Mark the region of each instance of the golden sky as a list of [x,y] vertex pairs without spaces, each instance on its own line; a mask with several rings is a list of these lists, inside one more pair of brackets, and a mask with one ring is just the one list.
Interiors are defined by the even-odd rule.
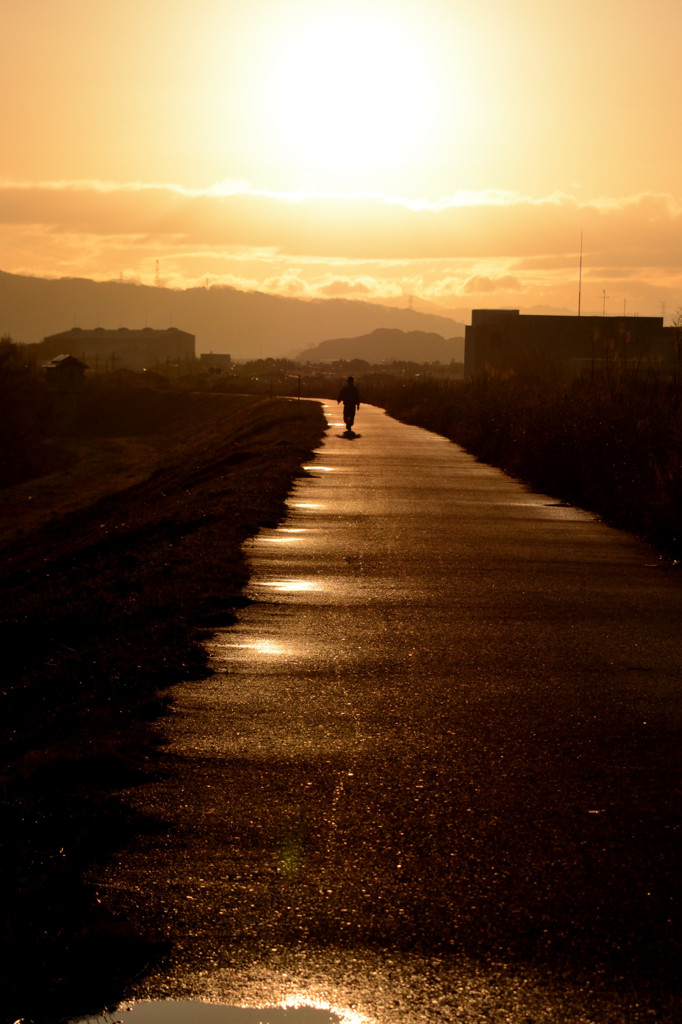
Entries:
[[422,300],[453,308],[549,305],[577,311],[579,251],[583,236],[582,311],[670,316],[682,303],[682,134],[680,130],[682,5],[678,0],[476,0],[196,0],[191,4],[177,0],[4,0],[2,8],[0,222],[0,269],[13,273],[154,282],[157,262],[161,281],[176,288],[213,282],[295,296]]

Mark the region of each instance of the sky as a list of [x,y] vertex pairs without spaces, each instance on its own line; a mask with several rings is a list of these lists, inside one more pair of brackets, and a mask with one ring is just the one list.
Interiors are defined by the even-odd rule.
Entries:
[[176,287],[224,285],[304,298],[347,297],[452,309],[547,307],[586,314],[672,316],[682,305],[682,67],[679,60],[682,8],[678,0],[476,0],[193,0],[4,0],[2,10],[0,216],[0,270],[17,274],[133,281]]

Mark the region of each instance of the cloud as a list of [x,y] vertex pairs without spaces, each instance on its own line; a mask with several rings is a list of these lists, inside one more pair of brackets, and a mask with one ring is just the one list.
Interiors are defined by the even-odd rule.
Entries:
[[412,259],[474,257],[557,258],[569,251],[576,255],[582,230],[585,255],[604,253],[634,254],[655,264],[678,253],[682,213],[680,203],[671,196],[643,195],[618,199],[606,198],[580,203],[572,196],[558,194],[537,198],[504,192],[459,193],[436,202],[370,194],[331,195],[314,192],[276,193],[255,190],[240,182],[229,182],[204,190],[188,190],[176,185],[122,184],[95,182],[50,182],[32,185],[0,184],[0,223],[49,226],[54,232],[127,236],[173,244],[269,249],[295,257],[362,259]]
[[298,298],[312,298],[311,288],[299,271],[295,270],[291,270],[285,272],[278,276],[265,279],[263,283],[263,290],[270,293]]
[[496,278],[492,278],[482,275],[478,275],[466,281],[461,290],[462,294],[480,294],[493,293],[502,291],[506,292],[511,291],[521,291],[523,287],[520,281],[516,278],[509,275]]
[[359,280],[354,281],[346,278],[336,278],[318,288],[318,292],[325,297],[341,297],[352,296],[362,298],[370,297],[376,290],[376,282],[371,282]]
[[175,184],[86,181],[26,183],[0,182],[0,267],[18,273],[115,279],[125,269],[126,279],[153,281],[156,259],[161,261],[161,281],[178,287],[207,282],[306,298],[423,296],[433,301],[518,302],[519,295],[534,296],[534,301],[567,303],[576,289],[581,232],[583,237],[583,285],[597,296],[608,282],[622,289],[632,310],[663,301],[678,305],[682,294],[682,205],[674,196],[650,194],[582,200],[560,192],[541,197],[494,191],[458,193],[433,201],[370,193],[326,194],[314,190],[280,193],[254,189],[243,181],[224,181],[206,189],[187,189]]

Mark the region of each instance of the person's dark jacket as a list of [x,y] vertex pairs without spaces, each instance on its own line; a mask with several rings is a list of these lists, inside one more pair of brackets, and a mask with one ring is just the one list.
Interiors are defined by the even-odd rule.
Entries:
[[346,384],[340,391],[337,399],[337,403],[343,403],[344,407],[349,407],[356,409],[360,407],[360,401],[358,389],[354,384]]

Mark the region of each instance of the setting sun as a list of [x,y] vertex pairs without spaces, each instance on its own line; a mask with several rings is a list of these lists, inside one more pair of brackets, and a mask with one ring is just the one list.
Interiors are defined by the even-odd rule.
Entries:
[[267,76],[266,112],[271,118],[270,130],[284,156],[311,172],[379,171],[399,160],[408,160],[412,150],[422,144],[434,120],[437,104],[425,57],[404,25],[378,14],[351,8],[324,11],[309,21],[293,21],[279,42],[277,57]]
[[5,60],[0,68],[4,149],[0,191],[0,270],[22,274],[154,282],[180,288],[210,284],[310,299],[341,297],[391,303],[421,302],[463,315],[476,307],[576,309],[576,272],[583,238],[582,310],[670,315],[681,303],[682,144],[675,126],[682,5],[666,0],[626,8],[616,0],[580,1],[568,10],[541,0],[482,0],[476,5],[437,0],[196,0],[190,9],[181,1],[121,0],[114,6],[74,0],[66,6],[42,3],[40,20],[26,0],[5,0]]

